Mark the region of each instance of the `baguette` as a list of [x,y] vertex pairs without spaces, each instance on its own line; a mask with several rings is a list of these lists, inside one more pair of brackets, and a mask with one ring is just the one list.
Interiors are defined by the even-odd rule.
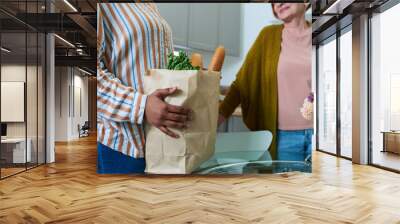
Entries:
[[215,71],[220,72],[222,68],[223,62],[224,64],[225,52],[225,48],[222,46],[220,46],[216,48],[216,49],[209,65],[208,68],[209,71]]
[[199,66],[201,70],[203,67],[203,62],[202,55],[198,53],[192,53],[191,58],[191,63],[193,67],[195,67]]

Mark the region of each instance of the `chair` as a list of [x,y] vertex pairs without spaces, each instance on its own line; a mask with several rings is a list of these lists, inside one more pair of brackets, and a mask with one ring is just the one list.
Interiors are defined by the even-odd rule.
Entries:
[[84,125],[80,126],[78,123],[79,138],[82,137],[87,137],[89,135],[90,125],[89,121],[85,121]]
[[215,152],[212,158],[211,158],[200,166],[200,168],[210,167],[210,166],[223,164],[262,160],[267,161],[272,161],[271,157],[269,153],[268,149],[271,144],[273,136],[271,132],[267,131],[257,131],[255,132],[238,132],[218,133],[216,142],[215,147]]

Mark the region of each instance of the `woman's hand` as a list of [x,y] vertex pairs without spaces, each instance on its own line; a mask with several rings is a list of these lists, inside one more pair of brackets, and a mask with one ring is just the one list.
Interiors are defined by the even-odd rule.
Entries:
[[148,96],[145,108],[145,117],[148,122],[159,129],[166,134],[174,138],[179,138],[179,136],[168,128],[175,128],[182,129],[188,127],[187,122],[191,120],[191,116],[192,111],[190,109],[178,106],[171,105],[164,102],[165,97],[174,94],[177,90],[176,86],[175,88],[158,89]]

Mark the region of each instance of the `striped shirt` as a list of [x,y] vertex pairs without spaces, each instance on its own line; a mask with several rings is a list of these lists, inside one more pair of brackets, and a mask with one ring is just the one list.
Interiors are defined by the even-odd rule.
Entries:
[[98,8],[97,51],[97,98],[98,142],[131,157],[144,158],[145,141],[143,125],[144,121],[144,113],[147,97],[143,92],[143,77],[147,70],[153,68],[166,68],[167,54],[172,51],[172,37],[171,30],[166,22],[161,16],[154,3],[99,3]]

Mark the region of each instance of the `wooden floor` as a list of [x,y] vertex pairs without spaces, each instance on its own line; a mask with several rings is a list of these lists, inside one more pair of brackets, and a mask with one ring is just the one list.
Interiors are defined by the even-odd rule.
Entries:
[[21,172],[26,170],[25,166],[24,168],[0,168],[1,170],[1,176],[2,178],[5,177]]
[[0,181],[0,223],[174,223],[215,223],[219,224],[232,223],[375,223],[400,223],[400,175],[368,166],[352,165],[349,161],[337,158],[321,153],[314,153],[313,174],[295,173],[278,175],[213,177],[198,176],[184,177],[109,175],[96,175],[96,145],[94,137],[67,144],[56,144],[56,163],[40,167]]
[[400,170],[400,154],[397,154],[389,152],[383,152],[376,150],[373,154],[373,160],[374,164],[380,165],[386,167],[397,170]]

